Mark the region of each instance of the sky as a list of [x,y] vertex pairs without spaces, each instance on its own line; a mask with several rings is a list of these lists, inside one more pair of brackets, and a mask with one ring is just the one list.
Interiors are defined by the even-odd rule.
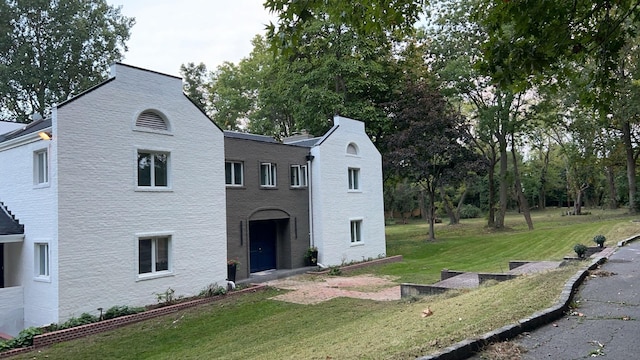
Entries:
[[136,23],[130,31],[132,35],[127,43],[128,48],[123,63],[171,75],[179,76],[180,66],[189,62],[206,64],[208,70],[214,70],[225,61],[237,63],[243,58],[248,57],[252,49],[251,40],[257,34],[265,35],[265,26],[271,21],[275,22],[275,16],[263,8],[263,0],[106,0],[112,6],[122,6],[121,12],[124,16],[136,18]]

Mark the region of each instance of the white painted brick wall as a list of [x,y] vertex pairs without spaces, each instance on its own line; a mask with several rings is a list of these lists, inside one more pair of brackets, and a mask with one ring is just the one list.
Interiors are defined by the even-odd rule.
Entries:
[[[62,319],[85,312],[96,313],[99,307],[107,308],[114,305],[142,305],[156,302],[156,294],[172,288],[177,296],[195,295],[210,283],[224,284],[226,276],[226,240],[223,133],[183,95],[180,79],[118,64],[114,80],[58,108],[56,125],[59,159],[60,315]],[[137,233],[167,232],[172,234],[172,252],[173,276],[138,281]],[[137,149],[170,151],[170,175],[172,192],[136,192],[137,179],[136,164]],[[160,111],[170,120],[172,135],[133,131],[137,115],[148,108]]]
[[[312,190],[314,240],[319,250],[319,262],[325,265],[339,265],[345,262],[360,261],[386,254],[384,226],[384,218],[381,156],[364,131],[364,123],[343,117],[335,117],[333,125],[337,127],[325,140],[321,145],[314,147],[311,151],[315,158],[312,163]],[[350,223],[351,219],[362,219],[362,244],[353,245],[350,241]],[[360,168],[360,192],[348,192],[348,167]],[[351,143],[355,143],[359,150],[358,156],[347,155],[347,146]]]

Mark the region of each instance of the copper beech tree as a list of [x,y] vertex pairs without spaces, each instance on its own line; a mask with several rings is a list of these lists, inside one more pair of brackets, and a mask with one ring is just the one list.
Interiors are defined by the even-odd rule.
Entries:
[[428,198],[427,213],[430,225],[429,230],[429,240],[435,240],[435,210],[436,194],[441,186],[458,184],[471,172],[477,171],[481,165],[478,155],[471,149],[471,136],[470,129],[464,117],[450,105],[437,89],[424,80],[409,82],[396,100],[385,105],[385,109],[393,123],[393,132],[386,137],[387,152],[384,158],[385,166],[389,171],[395,171],[397,175],[417,184],[426,194]]

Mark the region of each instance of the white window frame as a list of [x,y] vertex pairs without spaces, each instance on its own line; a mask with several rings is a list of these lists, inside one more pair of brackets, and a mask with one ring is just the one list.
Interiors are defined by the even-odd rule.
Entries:
[[[260,178],[260,183],[261,187],[268,188],[273,188],[277,186],[277,168],[275,163],[267,162],[260,162],[260,170],[259,174]],[[263,169],[267,170],[263,173]],[[262,175],[265,173],[266,177]]]
[[363,243],[362,232],[362,226],[363,220],[361,219],[351,219],[350,222],[350,241],[351,245],[358,245]]
[[[142,149],[136,149],[135,158],[135,181],[137,190],[146,191],[164,191],[171,190],[171,152],[169,151],[158,150]],[[150,185],[140,185],[139,162],[139,157],[141,153],[151,155]],[[156,185],[155,172],[154,170],[156,155],[166,155],[166,186],[162,185],[160,186]]]
[[[240,161],[225,161],[225,180],[226,186],[233,187],[242,187],[244,184],[244,163]],[[236,173],[236,166],[235,165],[239,164],[240,166],[240,183],[235,183]],[[231,183],[227,182],[227,164],[231,165],[230,166],[230,173]]]
[[[156,278],[160,277],[171,276],[173,275],[173,236],[169,233],[145,233],[136,235],[136,272],[138,280],[143,280]],[[151,240],[151,271],[142,273],[140,267],[140,243],[144,240]],[[167,239],[167,270],[157,270],[156,265],[157,265],[158,243],[159,239]]]
[[34,279],[38,281],[50,281],[50,257],[49,242],[34,242]]
[[350,167],[348,169],[348,187],[349,191],[359,191],[361,190],[360,177],[360,168]]
[[293,188],[303,188],[308,186],[308,176],[307,165],[291,165],[290,170],[290,186]]
[[49,185],[49,163],[48,148],[42,148],[34,151],[33,159],[34,187],[43,187]]

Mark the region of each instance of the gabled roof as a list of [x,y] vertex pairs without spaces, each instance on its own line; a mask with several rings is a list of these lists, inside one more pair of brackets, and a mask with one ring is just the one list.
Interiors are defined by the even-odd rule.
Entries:
[[24,234],[24,225],[20,224],[18,220],[13,216],[2,202],[0,202],[0,236],[7,235],[15,235]]
[[32,123],[28,124],[21,128],[4,134],[0,134],[0,143],[28,134],[34,133],[51,127],[51,120],[49,117],[48,119],[33,121]]
[[272,137],[264,135],[260,135],[233,131],[224,131],[224,137],[228,138],[232,138],[248,140],[258,141],[270,143],[277,143],[277,141]]

